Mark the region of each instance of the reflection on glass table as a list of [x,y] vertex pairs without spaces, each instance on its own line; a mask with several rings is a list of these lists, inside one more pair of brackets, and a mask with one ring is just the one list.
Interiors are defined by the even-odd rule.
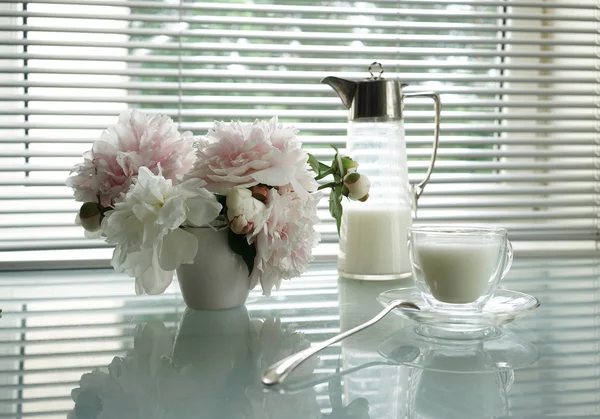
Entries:
[[[185,310],[176,335],[172,334],[162,322],[149,322],[136,328],[133,350],[124,357],[115,357],[108,366],[108,371],[97,370],[82,376],[79,387],[73,390],[74,410],[68,414],[68,418],[191,418],[195,417],[228,418],[290,417],[288,410],[299,418],[315,418],[321,416],[313,389],[291,395],[282,395],[264,392],[259,380],[259,374],[264,366],[308,346],[310,342],[274,317],[263,320],[250,318],[245,307],[235,309],[212,312]],[[299,375],[310,378],[316,364],[316,359],[298,371]]]
[[0,418],[205,418],[418,418],[559,417],[600,416],[599,400],[600,388],[600,296],[599,261],[591,258],[517,259],[504,287],[532,295],[541,300],[541,307],[503,327],[501,336],[475,342],[452,343],[428,339],[414,333],[415,321],[390,315],[376,325],[322,352],[290,377],[292,391],[264,389],[258,380],[262,369],[297,350],[322,341],[367,320],[381,309],[376,297],[385,290],[411,285],[406,281],[375,283],[339,280],[335,264],[315,264],[304,277],[285,283],[281,290],[268,299],[254,293],[246,307],[229,311],[200,312],[186,311],[176,287],[160,297],[135,297],[130,280],[108,270],[3,273],[0,277],[0,306],[5,310],[0,321]]

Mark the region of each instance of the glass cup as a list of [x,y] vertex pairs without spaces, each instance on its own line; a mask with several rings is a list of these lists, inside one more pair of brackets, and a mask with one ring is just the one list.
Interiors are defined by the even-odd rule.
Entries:
[[461,227],[446,227],[427,226],[409,228],[409,257],[416,287],[426,302],[436,310],[444,311],[448,310],[480,311],[496,290],[501,279],[506,275],[512,264],[513,257],[512,246],[507,237],[507,230],[499,228]]

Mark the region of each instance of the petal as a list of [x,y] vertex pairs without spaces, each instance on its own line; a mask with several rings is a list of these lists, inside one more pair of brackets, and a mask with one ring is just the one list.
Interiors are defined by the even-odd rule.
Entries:
[[183,263],[192,263],[198,250],[198,240],[194,235],[182,229],[176,229],[166,234],[162,241],[158,242],[158,259],[160,267],[165,270],[172,271],[176,269]]
[[293,188],[295,193],[302,199],[307,199],[309,195],[305,188],[294,178],[290,182]]
[[153,177],[154,177],[154,174],[145,166],[143,166],[139,168],[138,173],[138,180],[140,183],[144,183],[148,181]]
[[183,224],[186,219],[186,197],[182,195],[178,195],[167,199],[165,203],[158,213],[157,222],[158,223],[172,230],[177,228]]
[[293,178],[296,168],[288,166],[277,166],[255,172],[251,175],[257,182],[272,186],[282,186],[290,183]]
[[111,266],[118,272],[123,272],[123,270],[121,266],[125,259],[124,260],[124,255],[120,246],[116,246],[118,247],[115,247],[111,261]]
[[155,222],[148,222],[143,225],[143,229],[142,238],[140,245],[140,247],[147,249],[153,248],[155,243],[160,240],[165,233],[164,228],[160,228]]
[[156,218],[158,212],[156,207],[145,202],[141,202],[132,206],[132,211],[140,222],[153,222]]
[[204,186],[206,186],[206,182],[201,179],[193,178],[185,181],[181,183],[177,186],[181,193],[186,196],[191,197],[197,195],[200,191],[204,190]]
[[138,295],[145,294],[153,295],[162,294],[170,284],[173,278],[173,271],[166,271],[161,269],[158,265],[158,263],[152,263],[154,264],[140,276],[136,277],[136,292]]
[[213,221],[220,213],[222,206],[211,193],[209,198],[200,197],[187,200],[188,213],[187,218],[192,225],[196,226],[203,226]]

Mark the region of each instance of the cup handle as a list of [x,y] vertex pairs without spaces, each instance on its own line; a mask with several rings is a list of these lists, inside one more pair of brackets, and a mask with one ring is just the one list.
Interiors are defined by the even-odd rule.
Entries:
[[513,249],[511,242],[507,240],[506,254],[505,265],[502,274],[501,278],[504,278],[507,274],[511,267],[513,262],[513,258],[514,254]]
[[430,179],[435,165],[439,143],[440,124],[441,114],[441,102],[439,94],[432,92],[417,92],[413,93],[404,93],[402,99],[410,97],[426,97],[431,98],[434,102],[434,109],[435,113],[434,118],[434,137],[433,148],[429,166],[423,180],[413,187],[415,204],[423,192],[424,188]]

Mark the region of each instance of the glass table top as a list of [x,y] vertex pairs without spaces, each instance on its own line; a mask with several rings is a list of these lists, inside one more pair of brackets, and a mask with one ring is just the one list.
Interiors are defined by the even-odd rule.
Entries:
[[471,341],[430,340],[415,333],[416,322],[391,313],[378,324],[319,353],[300,367],[280,389],[265,388],[260,382],[261,372],[277,360],[364,322],[383,309],[376,297],[385,290],[409,286],[411,281],[363,282],[339,279],[334,263],[315,263],[304,277],[284,282],[280,290],[267,298],[253,290],[245,307],[220,311],[186,311],[175,282],[164,295],[136,297],[132,280],[110,270],[35,271],[0,273],[0,418],[67,418],[71,419],[188,418],[351,418],[355,419],[430,418],[557,418],[600,417],[600,263],[598,259],[565,257],[549,259],[517,259],[502,287],[536,296],[541,306],[502,328],[501,336]]

